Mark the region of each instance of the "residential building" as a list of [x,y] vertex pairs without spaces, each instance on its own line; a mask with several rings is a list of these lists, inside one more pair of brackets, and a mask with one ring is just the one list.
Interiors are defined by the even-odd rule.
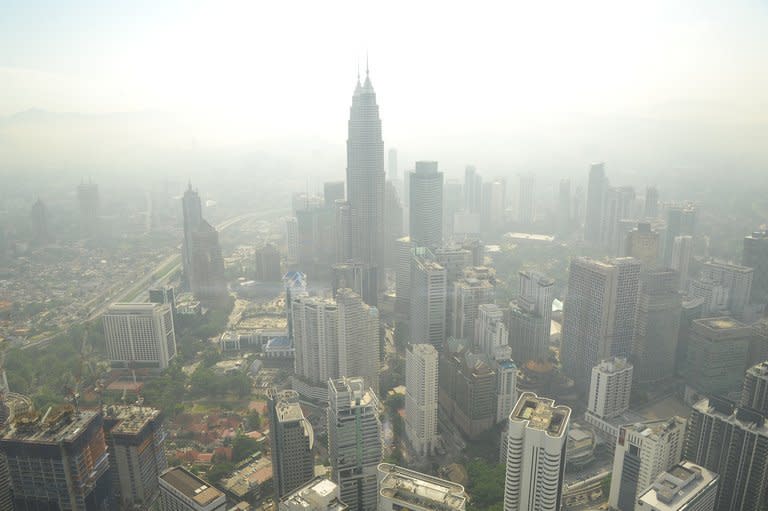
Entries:
[[409,191],[410,195],[409,208],[409,235],[412,241],[418,246],[434,249],[442,245],[443,237],[443,173],[438,171],[438,164],[434,161],[416,161],[415,170],[408,175],[410,182]]
[[378,303],[378,286],[379,276],[377,267],[362,263],[353,261],[345,262],[332,265],[332,279],[331,283],[334,298],[336,298],[339,289],[346,288],[350,289],[360,296],[365,303],[372,307],[376,307]]
[[125,368],[132,369],[147,368],[165,370],[177,353],[172,310],[170,304],[140,303],[117,303],[110,305],[103,317],[108,357],[113,368]]
[[299,402],[299,394],[292,390],[286,390],[278,391],[271,387],[267,393],[267,404],[270,428],[270,447],[272,467],[272,477],[275,500],[279,499],[301,487],[314,477],[314,458],[313,454],[314,440],[314,431],[309,421],[305,418]]
[[329,406],[328,411],[328,448],[333,480],[339,487],[339,499],[348,505],[350,510],[364,511],[375,510],[377,506],[377,467],[382,459],[382,433],[377,411],[378,401],[375,393],[365,386],[363,378],[351,377],[328,381]]
[[412,255],[412,249],[415,247],[410,238],[406,236],[396,240],[397,260],[396,273],[396,291],[395,310],[397,314],[409,316],[410,312],[410,288]]
[[284,218],[284,234],[286,250],[286,261],[288,265],[293,265],[299,262],[299,244],[298,221],[296,217],[293,216]]
[[609,504],[612,509],[625,510],[633,510],[639,494],[651,485],[658,475],[678,463],[681,459],[686,426],[686,420],[680,416],[666,419],[642,422],[621,426],[616,441],[609,499]]
[[603,209],[604,209],[605,197],[608,186],[608,181],[605,174],[604,163],[596,163],[591,166],[589,176],[589,182],[587,192],[586,211],[586,215],[584,227],[584,240],[593,244],[598,244],[601,240]]
[[522,363],[532,360],[547,360],[549,353],[549,344],[550,338],[554,280],[537,272],[527,271],[519,271],[519,296],[511,303],[506,313],[506,321],[508,326],[512,356]]
[[379,350],[380,345],[379,338],[380,323],[378,310],[364,303],[361,297],[350,289],[346,288],[337,290],[336,299],[338,316],[337,331],[338,349],[338,373],[340,377],[353,376],[358,376],[363,378],[367,387],[372,388],[374,392],[378,392],[379,386],[380,357]]
[[477,172],[475,166],[466,166],[465,171],[464,189],[465,201],[465,210],[470,213],[479,213],[480,211],[482,199],[482,178]]
[[294,370],[296,376],[312,387],[327,385],[328,378],[338,378],[338,317],[337,306],[334,301],[314,296],[300,296],[292,300],[291,312],[292,316],[292,329],[295,349]]
[[289,493],[280,498],[277,505],[278,511],[348,511],[348,506],[339,500],[338,491],[338,485],[332,481],[323,477],[316,477],[304,485]]
[[554,400],[542,398],[531,392],[521,394],[510,416],[507,434],[507,446],[504,506],[504,511],[557,511],[561,510],[567,435],[572,409],[562,405],[556,405]]
[[412,343],[422,343],[426,342],[439,347],[445,339],[446,325],[446,309],[447,295],[446,270],[435,259],[434,255],[429,249],[420,247],[412,250],[410,289],[410,338]]
[[749,368],[744,377],[739,404],[740,407],[754,409],[765,415],[768,415],[768,360],[764,361]]
[[402,510],[421,511],[465,511],[468,498],[462,485],[433,476],[388,463],[382,463],[377,466],[379,495],[378,511],[398,511]]
[[451,311],[453,319],[452,336],[459,338],[474,340],[475,330],[475,320],[478,314],[478,307],[482,304],[494,303],[495,293],[495,273],[492,269],[484,267],[477,267],[463,271],[463,276],[453,284],[453,291]]
[[768,491],[768,458],[765,454],[768,450],[768,428],[765,423],[765,416],[756,411],[745,408],[737,408],[733,402],[720,398],[710,397],[695,404],[688,422],[683,453],[683,458],[695,463],[720,476],[719,487],[715,508],[719,511],[755,511],[764,509]]
[[405,375],[406,390],[405,399],[405,429],[406,435],[414,451],[421,456],[427,456],[432,455],[438,443],[437,420],[438,398],[438,352],[432,344],[410,344],[406,350]]
[[226,511],[227,503],[225,494],[214,486],[202,479],[183,467],[179,466],[169,468],[162,473],[159,478],[160,494],[160,502],[162,511]]
[[652,486],[639,495],[634,511],[714,511],[719,484],[719,475],[689,461],[684,461],[672,467],[658,476]]
[[588,403],[587,416],[592,415],[601,419],[609,419],[620,415],[628,409],[630,400],[633,370],[632,364],[628,363],[626,358],[613,357],[603,361],[592,369],[590,389]]
[[485,303],[478,306],[478,316],[475,322],[475,334],[476,344],[481,352],[493,359],[502,358],[509,358],[511,354],[509,343],[509,335],[504,320],[504,310],[492,303]]
[[711,261],[704,264],[701,271],[701,278],[707,280],[714,282],[728,290],[728,296],[727,309],[738,319],[743,320],[750,301],[751,289],[754,276],[754,269],[748,267],[715,261]]
[[688,344],[687,365],[687,383],[698,392],[707,395],[726,395],[739,390],[745,370],[748,350],[752,332],[750,328],[729,317],[720,317],[693,320]]

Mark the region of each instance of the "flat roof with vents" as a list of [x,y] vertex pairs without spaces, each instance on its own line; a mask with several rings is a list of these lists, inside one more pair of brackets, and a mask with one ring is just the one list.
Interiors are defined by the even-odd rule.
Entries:
[[224,493],[182,467],[174,467],[165,471],[160,477],[160,479],[186,497],[198,504],[204,506],[210,504],[220,498],[224,498]]

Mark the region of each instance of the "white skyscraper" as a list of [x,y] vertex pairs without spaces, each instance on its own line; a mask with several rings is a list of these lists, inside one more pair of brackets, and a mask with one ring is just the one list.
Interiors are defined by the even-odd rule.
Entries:
[[545,360],[549,354],[549,346],[551,327],[552,306],[554,289],[554,280],[538,272],[526,271],[519,271],[519,296],[510,305],[508,313],[508,325],[513,357],[522,364],[530,360]]
[[649,487],[657,476],[680,461],[683,447],[686,425],[686,420],[680,416],[671,418],[628,425],[620,427],[615,450],[609,502],[612,509],[629,510],[634,509],[636,498],[643,490]]
[[295,350],[294,369],[296,376],[304,380],[308,384],[315,387],[327,385],[328,378],[338,378],[338,317],[337,306],[334,301],[317,297],[301,296],[293,300],[291,308],[293,333]]
[[443,209],[443,173],[439,172],[437,162],[431,161],[418,161],[415,166],[415,170],[407,175],[410,181],[409,235],[416,246],[421,246],[433,249],[442,245]]
[[498,305],[488,303],[482,304],[478,307],[478,316],[475,322],[475,335],[476,343],[480,351],[492,359],[509,358],[511,355],[511,350],[509,346],[509,338],[506,326],[503,321],[504,317],[504,312]]
[[442,345],[446,337],[446,306],[447,296],[446,269],[438,263],[430,250],[425,248],[413,248],[412,253],[410,291],[410,314],[411,342],[417,344],[426,342],[438,347]]
[[676,236],[673,241],[673,245],[671,253],[670,268],[678,271],[680,284],[679,289],[683,291],[687,290],[687,284],[690,277],[690,266],[693,256],[693,237],[689,235]]
[[701,278],[706,281],[711,281],[722,286],[728,290],[728,299],[727,306],[732,315],[742,321],[747,308],[749,304],[753,279],[754,279],[754,269],[739,265],[713,261],[704,264],[701,271]]
[[380,367],[379,346],[379,314],[377,309],[364,303],[361,297],[349,289],[345,288],[338,290],[336,299],[338,314],[338,340],[339,376],[358,376],[363,377],[367,386],[377,392],[379,387],[379,371]]
[[406,434],[413,448],[419,455],[427,456],[432,454],[436,446],[438,438],[437,429],[438,386],[438,352],[431,344],[411,344],[406,351],[406,384],[405,407],[405,426]]
[[333,480],[339,487],[339,497],[351,510],[364,511],[374,511],[377,506],[377,466],[382,461],[381,425],[379,421],[377,407],[378,401],[374,392],[366,387],[363,378],[353,377],[328,381],[329,406],[328,411],[328,448]]
[[495,293],[495,273],[492,269],[485,267],[475,267],[464,269],[461,277],[453,284],[452,303],[450,308],[453,322],[452,333],[453,337],[474,340],[475,332],[475,320],[478,315],[478,307],[482,304],[494,303]]
[[414,246],[409,236],[396,240],[395,244],[397,255],[396,278],[396,289],[395,312],[401,315],[409,316],[410,312],[410,288],[412,255],[412,250]]
[[603,361],[593,368],[588,403],[588,414],[592,414],[602,419],[607,419],[620,415],[629,408],[632,381],[633,367],[625,358],[615,357]]
[[560,511],[565,461],[565,452],[571,409],[562,405],[556,405],[553,400],[539,397],[532,392],[525,392],[520,397],[509,417],[507,444],[506,469],[504,500],[504,511]]
[[103,317],[108,356],[113,368],[142,368],[165,369],[176,355],[176,343],[172,312],[169,304],[141,303],[115,303],[110,306]]
[[299,242],[298,221],[296,217],[287,217],[284,221],[286,253],[287,255],[286,259],[288,264],[296,264],[299,259]]

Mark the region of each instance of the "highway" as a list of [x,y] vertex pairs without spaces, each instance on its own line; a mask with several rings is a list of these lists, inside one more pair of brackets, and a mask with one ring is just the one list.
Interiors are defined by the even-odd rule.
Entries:
[[[88,314],[89,315],[82,321],[87,322],[94,320],[103,314],[112,303],[135,300],[141,295],[146,293],[149,287],[154,284],[165,284],[174,273],[181,268],[181,245],[179,245],[176,253],[167,257],[153,269],[145,273],[139,280],[130,282],[128,288],[119,288],[105,297],[98,297],[91,302],[99,300],[100,304]],[[286,209],[281,208],[243,214],[229,218],[216,225],[216,229],[220,232],[247,219],[261,219],[287,213]],[[20,349],[27,349],[43,346],[50,343],[59,333],[22,345]],[[156,275],[163,270],[163,275]]]

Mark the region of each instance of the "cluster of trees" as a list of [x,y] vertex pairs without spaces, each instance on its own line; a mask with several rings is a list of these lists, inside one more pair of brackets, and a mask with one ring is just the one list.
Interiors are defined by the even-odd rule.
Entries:
[[478,511],[482,510],[495,511],[501,511],[503,507],[505,476],[505,466],[502,464],[491,464],[482,458],[478,458],[467,464],[467,469],[470,481],[467,489],[472,496],[472,500],[469,507],[469,511]]

